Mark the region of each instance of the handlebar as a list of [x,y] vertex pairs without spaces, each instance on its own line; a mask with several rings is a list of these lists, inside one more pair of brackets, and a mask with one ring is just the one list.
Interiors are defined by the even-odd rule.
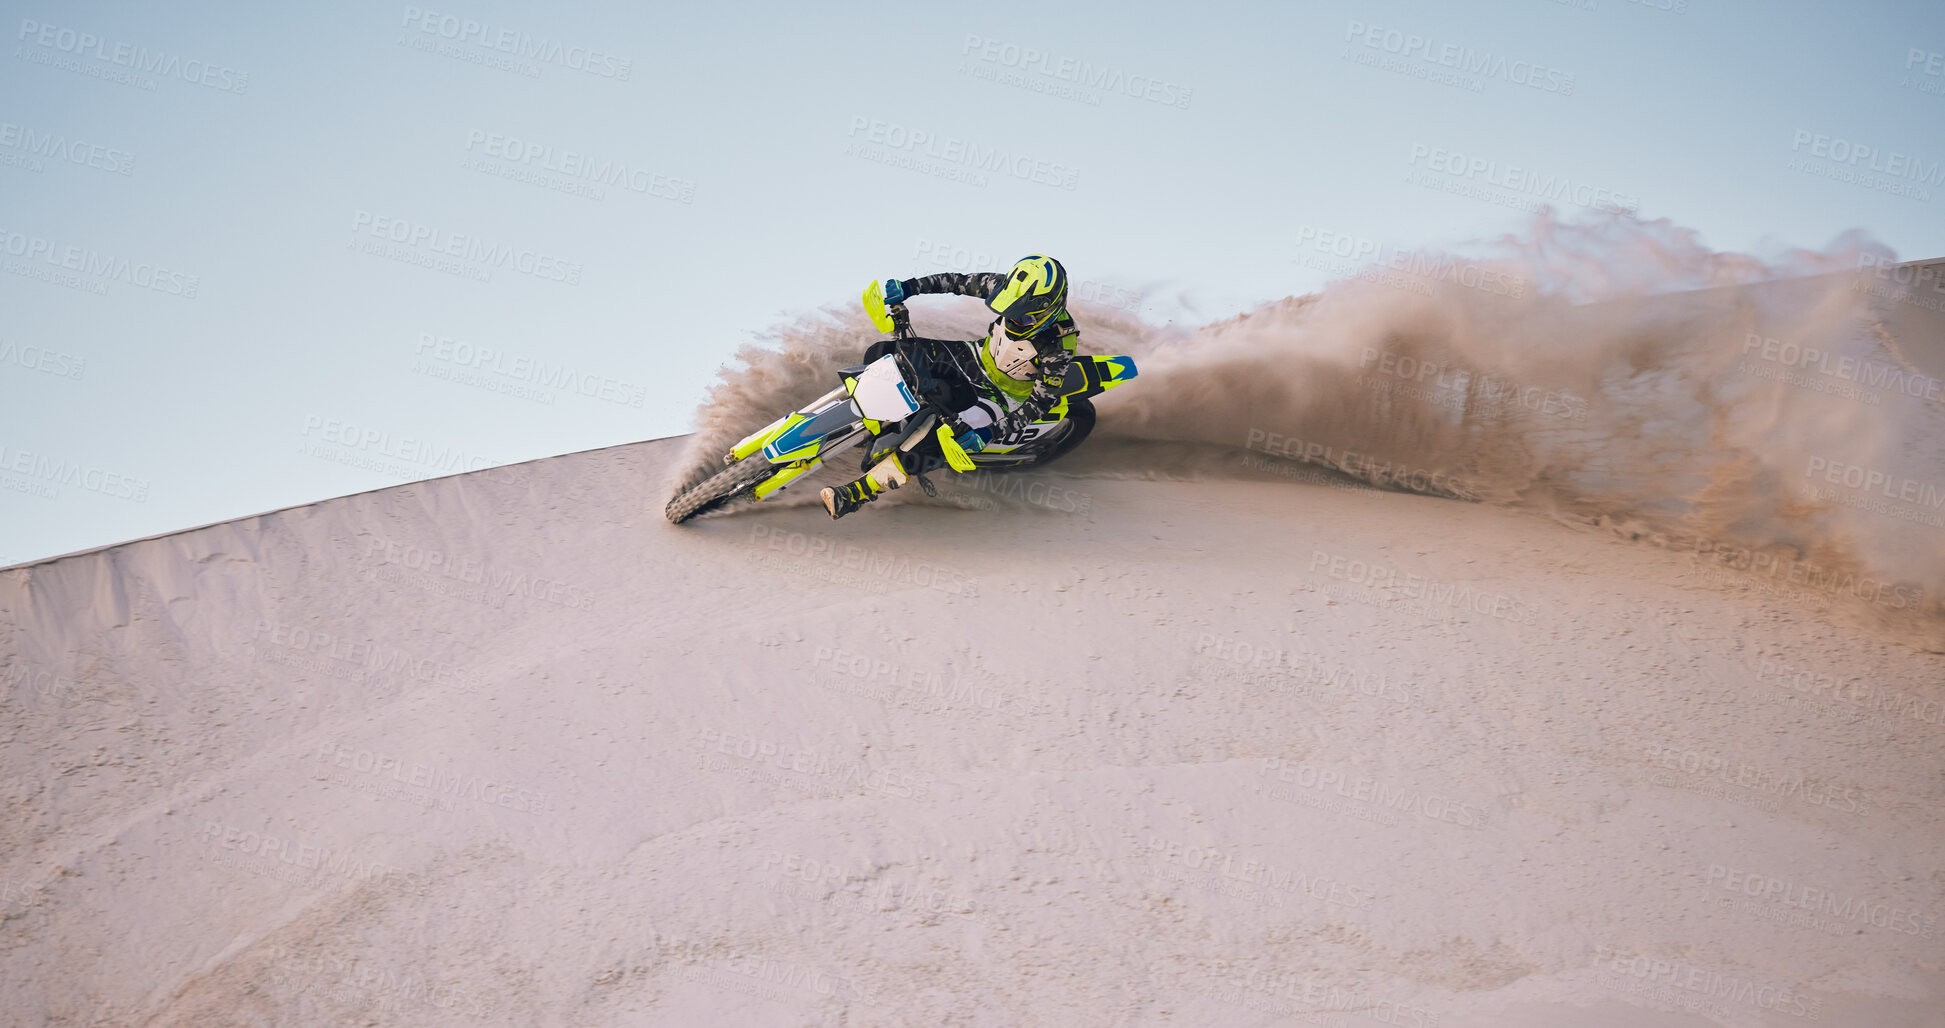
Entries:
[[891,335],[896,339],[910,338],[913,334],[910,326],[909,313],[902,300],[888,304],[884,302],[881,284],[875,280],[866,287],[862,296],[862,302],[865,312],[876,328]]

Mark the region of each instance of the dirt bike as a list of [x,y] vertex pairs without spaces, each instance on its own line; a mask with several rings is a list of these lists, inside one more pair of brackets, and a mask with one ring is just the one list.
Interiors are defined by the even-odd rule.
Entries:
[[868,354],[883,353],[861,365],[840,369],[840,386],[739,441],[723,458],[726,468],[681,490],[664,509],[669,520],[677,524],[746,496],[752,503],[769,499],[818,468],[825,460],[861,443],[868,447],[861,471],[895,451],[916,457],[922,470],[928,467],[921,453],[960,472],[982,469],[1016,469],[1042,465],[1066,454],[1089,434],[1095,420],[1091,397],[1135,378],[1139,372],[1129,356],[1078,356],[1067,366],[1060,399],[1016,436],[968,451],[956,417],[938,398],[953,391],[955,381],[981,372],[954,362],[955,348],[968,344],[926,339],[914,335],[904,303],[886,304],[876,281],[864,292],[863,306],[876,328],[892,337],[872,347]]

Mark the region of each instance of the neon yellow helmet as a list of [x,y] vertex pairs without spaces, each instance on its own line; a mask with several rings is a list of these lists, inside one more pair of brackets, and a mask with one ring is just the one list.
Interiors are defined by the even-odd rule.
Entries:
[[1043,255],[1031,255],[1015,263],[1009,271],[999,291],[986,304],[1003,320],[1006,335],[1019,339],[1030,338],[1047,324],[1064,306],[1068,290],[1068,276],[1059,262]]

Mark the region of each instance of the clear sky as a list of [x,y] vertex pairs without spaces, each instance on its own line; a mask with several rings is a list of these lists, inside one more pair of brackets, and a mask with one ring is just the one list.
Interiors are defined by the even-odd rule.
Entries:
[[1845,229],[1864,228],[1908,259],[1945,254],[1945,5],[1929,0],[1848,3],[1738,0],[942,5],[507,3],[157,4],[8,0],[0,68],[0,565],[420,478],[683,432],[718,366],[770,325],[856,295],[865,282],[1052,252],[1091,290],[1162,320],[1210,321],[1338,278],[1326,248],[1447,246],[1518,228],[1537,188],[1568,213],[1610,202],[1695,228],[1717,249],[1821,247]]

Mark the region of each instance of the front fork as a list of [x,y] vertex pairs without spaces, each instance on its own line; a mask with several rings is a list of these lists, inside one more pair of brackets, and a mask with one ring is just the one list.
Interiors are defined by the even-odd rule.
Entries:
[[827,455],[843,451],[870,434],[861,423],[833,438],[827,439],[813,456],[783,466],[756,486],[753,491],[754,496],[759,502],[819,467]]
[[815,412],[847,393],[845,388],[840,385],[811,403],[772,422],[737,443],[723,458],[725,465],[732,464],[759,451],[785,422],[795,415]]

